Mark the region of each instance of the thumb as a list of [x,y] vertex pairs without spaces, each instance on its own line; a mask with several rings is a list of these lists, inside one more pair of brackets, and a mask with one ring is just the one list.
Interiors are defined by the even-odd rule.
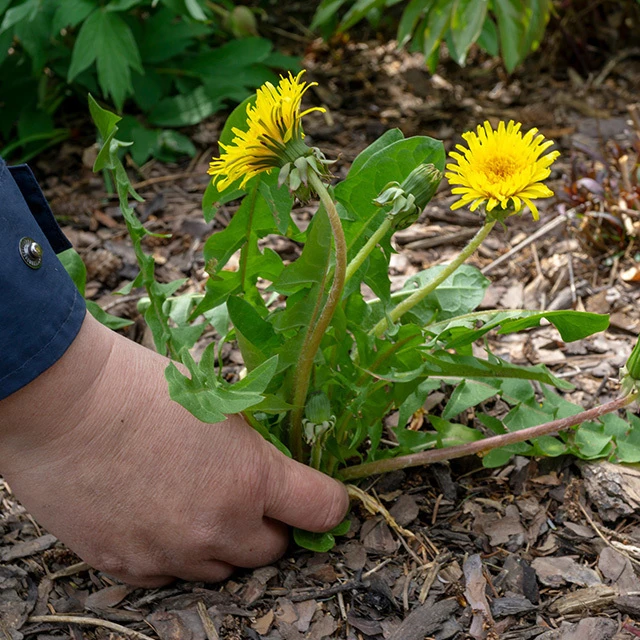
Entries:
[[343,484],[316,470],[279,454],[278,459],[271,464],[266,491],[265,516],[308,531],[321,532],[332,529],[344,519],[349,505],[349,500],[346,489]]

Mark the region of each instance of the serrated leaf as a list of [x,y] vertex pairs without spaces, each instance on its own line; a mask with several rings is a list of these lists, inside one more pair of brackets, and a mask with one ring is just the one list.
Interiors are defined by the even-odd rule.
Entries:
[[226,387],[217,382],[214,376],[207,377],[204,385],[198,379],[191,379],[181,374],[172,362],[165,371],[165,376],[169,384],[170,396],[201,421],[209,423],[221,422],[228,415],[247,410],[260,403],[263,399],[263,393],[271,379],[277,365],[277,358],[272,358],[258,367],[242,381],[236,385]]
[[68,75],[69,82],[96,61],[99,84],[105,95],[110,95],[120,110],[125,98],[132,91],[131,76],[131,69],[144,73],[137,45],[129,27],[118,14],[107,11],[102,8],[89,15],[81,27],[73,49]]
[[594,313],[566,310],[542,312],[523,318],[506,321],[502,323],[502,327],[497,333],[502,334],[512,333],[527,328],[538,326],[543,318],[549,321],[557,328],[565,342],[570,342],[582,339],[596,333],[606,330],[609,325],[609,316]]

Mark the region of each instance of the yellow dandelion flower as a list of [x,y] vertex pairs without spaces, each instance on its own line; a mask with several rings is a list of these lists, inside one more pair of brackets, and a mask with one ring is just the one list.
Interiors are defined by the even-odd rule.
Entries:
[[509,215],[520,212],[525,204],[529,207],[535,220],[539,217],[537,208],[531,200],[554,196],[553,192],[541,182],[550,176],[550,166],[559,155],[558,150],[542,155],[554,142],[545,139],[535,127],[523,135],[520,130],[522,124],[511,121],[506,125],[501,121],[495,131],[487,120],[477,127],[477,133],[472,131],[464,133],[463,137],[468,146],[456,145],[460,153],[454,151],[449,154],[458,164],[448,164],[446,176],[453,188],[452,193],[462,196],[452,205],[452,210],[469,205],[473,212],[483,203],[488,213],[499,205],[503,211],[509,209]]
[[247,129],[232,128],[232,132],[235,136],[229,145],[220,142],[221,156],[212,160],[208,173],[212,175],[218,189],[222,190],[238,179],[242,179],[241,188],[254,176],[285,165],[308,153],[309,149],[303,142],[304,135],[301,122],[303,117],[313,111],[325,112],[324,108],[314,107],[300,113],[301,100],[306,91],[318,83],[306,83],[301,81],[304,70],[294,77],[290,72],[288,77],[282,76],[277,87],[268,82],[257,90],[255,102],[247,106]]

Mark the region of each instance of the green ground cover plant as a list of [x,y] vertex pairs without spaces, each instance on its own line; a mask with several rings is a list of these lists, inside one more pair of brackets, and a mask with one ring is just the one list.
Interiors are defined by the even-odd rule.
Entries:
[[376,22],[398,4],[402,5],[402,14],[398,25],[397,40],[401,46],[408,45],[411,50],[422,52],[432,74],[435,70],[440,56],[440,45],[444,41],[452,58],[460,65],[464,65],[471,46],[475,44],[492,56],[500,56],[509,72],[513,71],[527,55],[537,49],[545,32],[552,8],[552,0],[322,0],[316,12],[312,26],[327,34],[334,30],[341,32],[348,30],[364,19]]
[[[140,200],[122,164],[119,153],[130,145],[116,138],[120,118],[90,98],[90,109],[103,143],[94,170],[111,172],[140,267],[139,275],[121,294],[143,285],[147,292],[139,307],[153,333],[156,349],[184,367],[169,364],[166,373],[170,396],[201,420],[214,424],[230,413],[241,413],[254,428],[286,454],[343,480],[354,480],[385,471],[478,453],[487,467],[503,466],[513,455],[552,456],[571,454],[584,459],[603,457],[622,462],[640,462],[640,420],[631,412],[618,415],[637,398],[636,380],[640,375],[640,346],[636,346],[623,373],[620,397],[588,412],[562,397],[572,386],[542,365],[520,367],[491,353],[487,333],[508,334],[551,322],[565,342],[579,340],[607,328],[608,316],[578,311],[477,310],[489,282],[477,269],[465,263],[491,231],[527,209],[537,218],[535,199],[553,196],[544,182],[558,153],[534,128],[524,134],[517,123],[484,124],[463,135],[465,143],[450,154],[445,174],[459,200],[452,206],[478,211],[479,230],[466,248],[449,264],[431,267],[409,278],[402,289],[392,293],[388,274],[392,233],[415,222],[442,179],[446,161],[443,143],[425,136],[406,138],[397,128],[386,132],[355,159],[345,180],[335,183],[322,150],[306,146],[301,120],[308,112],[299,108],[307,87],[301,75],[282,77],[278,86],[268,83],[232,112],[220,137],[220,156],[212,160],[209,172],[213,177],[203,198],[205,220],[211,220],[222,202],[242,201],[229,225],[209,237],[203,249],[208,278],[202,291],[185,290],[186,279],[162,284],[155,279],[153,257],[143,252],[142,239],[149,233],[136,217],[129,200]],[[245,368],[233,385],[222,376],[222,346],[235,340],[243,356]],[[298,242],[303,249],[295,261],[288,263],[260,240],[278,234]],[[445,391],[448,400],[442,413],[429,413],[421,428],[411,428],[411,420],[434,391]],[[318,207],[307,228],[301,230],[290,213],[296,199],[318,199]],[[297,531],[296,541],[312,549],[325,550],[333,544],[333,534],[318,535]],[[207,345],[198,363],[191,352],[207,327],[213,327],[219,338]],[[490,402],[499,397],[510,409],[504,416],[492,415]],[[231,256],[239,252],[239,269],[226,269]],[[395,414],[398,426],[385,428],[385,417]],[[482,344],[484,356],[474,355],[473,344]],[[362,285],[366,284],[376,297],[364,297]],[[62,259],[77,263],[71,251]],[[464,416],[475,407],[474,422]]]
[[162,160],[172,160],[181,155],[194,155],[195,149],[189,138],[171,128],[196,124],[222,108],[242,101],[257,87],[269,80],[277,81],[275,70],[295,69],[298,63],[296,59],[277,53],[269,40],[258,36],[256,19],[249,9],[226,0],[218,4],[200,0],[0,0],[0,103],[3,107],[0,122],[0,154],[15,161],[24,161],[72,136],[72,126],[61,117],[64,104],[78,96],[84,101],[87,91],[113,103],[119,112],[128,100],[145,118],[126,117],[121,123],[122,134],[136,142],[132,157],[139,165],[152,155]]

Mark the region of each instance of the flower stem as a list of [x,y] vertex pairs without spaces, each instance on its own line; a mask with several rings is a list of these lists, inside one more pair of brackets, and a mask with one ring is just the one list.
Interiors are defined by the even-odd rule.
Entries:
[[491,437],[461,445],[426,451],[408,455],[361,464],[345,468],[338,473],[338,478],[343,481],[352,480],[390,471],[429,464],[485,452],[498,448],[558,432],[588,421],[596,420],[602,416],[627,406],[637,399],[638,393],[636,392],[575,415],[517,431]]
[[308,392],[314,360],[322,339],[329,325],[340,300],[345,281],[346,267],[346,244],[341,222],[334,203],[325,186],[318,176],[310,171],[309,178],[310,185],[318,195],[327,212],[333,234],[335,249],[335,266],[332,284],[324,307],[313,329],[309,331],[302,346],[295,370],[295,377],[293,393],[293,404],[295,408],[291,410],[289,441],[291,451],[295,460],[303,461],[302,424],[306,398]]
[[362,265],[368,256],[378,243],[382,239],[392,226],[392,221],[390,217],[387,217],[353,259],[347,266],[345,278],[345,285]]
[[[419,303],[432,292],[464,263],[476,250],[489,234],[496,223],[495,219],[485,221],[484,225],[472,239],[469,243],[451,263],[447,264],[438,276],[413,293],[399,304],[390,312],[389,317],[392,322],[396,322],[403,315]],[[385,317],[380,320],[370,332],[370,334],[380,337],[388,327],[388,319]]]

